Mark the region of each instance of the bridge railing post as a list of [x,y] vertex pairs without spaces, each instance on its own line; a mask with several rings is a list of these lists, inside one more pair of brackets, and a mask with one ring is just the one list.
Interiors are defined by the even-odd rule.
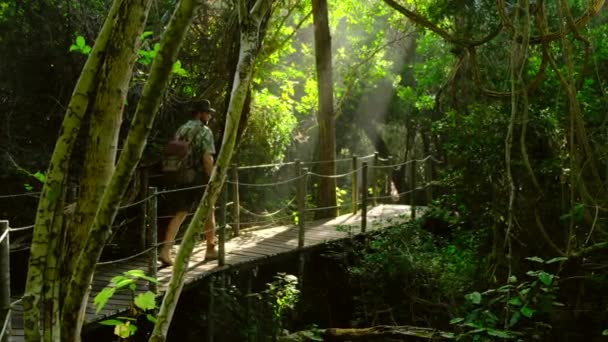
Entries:
[[[384,184],[384,195],[387,196],[391,194],[392,171],[392,168],[386,168],[384,174],[385,183]],[[392,165],[394,164],[394,160],[393,156],[388,156],[388,165]]]
[[238,236],[240,233],[240,205],[238,179],[238,169],[236,165],[232,166],[233,184],[232,190],[233,210],[233,223],[232,232],[233,236]]
[[306,181],[305,177],[306,169],[302,167],[302,164],[300,160],[296,160],[295,163],[296,170],[296,174],[298,178],[297,183],[297,191],[296,195],[297,199],[298,215],[298,248],[304,247],[305,239],[306,203],[305,204],[306,192]]
[[358,210],[358,174],[357,170],[358,166],[358,157],[353,155],[352,160],[352,185],[351,189],[352,197],[352,214],[356,214]]
[[10,280],[10,252],[9,229],[9,222],[3,219],[0,223],[0,342],[8,342],[11,334],[11,315]]
[[226,216],[227,194],[227,185],[224,181],[220,195],[219,218],[218,245],[218,266],[225,266],[225,251],[226,229]]
[[[146,249],[151,249],[148,253],[148,273],[150,277],[157,278],[157,245],[158,241],[157,232],[157,187],[148,187],[147,195],[148,197],[147,203],[143,206],[146,208],[146,232],[145,237],[146,245]],[[148,286],[150,291],[156,293],[158,289],[156,284],[153,282],[149,282]]]
[[367,207],[368,195],[367,182],[368,184],[367,178],[368,166],[366,162],[363,161],[361,171],[362,186],[361,197],[361,231],[363,234],[366,230],[367,222]]
[[415,219],[416,217],[416,186],[417,171],[416,160],[412,158],[410,165],[411,184],[410,205],[411,215],[411,219]]
[[377,185],[378,167],[380,163],[379,156],[379,152],[375,152],[374,154],[373,161],[373,166],[371,174],[371,178],[369,181],[370,186],[371,184],[372,190],[372,195],[373,197],[372,202],[375,207],[377,205],[378,191]]
[[208,296],[209,294],[207,305],[207,342],[213,342],[215,333],[214,308],[215,305],[214,286],[215,277],[212,274],[208,279]]

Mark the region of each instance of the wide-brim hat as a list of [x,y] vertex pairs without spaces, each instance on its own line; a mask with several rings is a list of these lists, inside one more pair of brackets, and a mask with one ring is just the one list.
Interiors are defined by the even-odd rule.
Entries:
[[216,113],[216,110],[215,109],[211,107],[211,104],[209,100],[205,99],[200,102],[200,103],[197,107],[197,111],[203,113],[207,113],[212,114]]

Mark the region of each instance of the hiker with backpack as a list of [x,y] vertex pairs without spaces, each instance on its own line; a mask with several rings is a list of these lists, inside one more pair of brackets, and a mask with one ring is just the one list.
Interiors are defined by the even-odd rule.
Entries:
[[[173,265],[171,254],[173,244],[178,231],[189,212],[197,206],[205,190],[205,186],[208,182],[213,168],[215,149],[213,133],[207,125],[210,119],[211,114],[215,112],[208,100],[203,100],[200,105],[193,110],[191,119],[178,128],[174,137],[166,146],[162,169],[166,184],[176,188],[191,188],[187,190],[172,192],[167,201],[172,216],[168,224],[163,242],[159,254],[159,258],[164,267]],[[205,261],[217,259],[217,252],[215,246],[214,236],[215,218],[212,210],[210,217],[205,225],[206,247]]]

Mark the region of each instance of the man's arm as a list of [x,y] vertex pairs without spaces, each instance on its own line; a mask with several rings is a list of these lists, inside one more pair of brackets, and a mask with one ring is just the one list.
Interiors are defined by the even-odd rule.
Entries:
[[203,158],[202,160],[203,164],[203,168],[208,177],[211,177],[211,174],[213,169],[214,159],[213,154],[209,153],[210,152],[206,152],[203,154]]

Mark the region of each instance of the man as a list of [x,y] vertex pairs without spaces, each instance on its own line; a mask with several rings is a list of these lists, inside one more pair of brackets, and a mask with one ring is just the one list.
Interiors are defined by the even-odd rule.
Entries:
[[[197,176],[193,184],[186,184],[181,187],[185,187],[208,184],[213,167],[215,150],[213,134],[211,130],[207,125],[214,110],[208,100],[203,100],[199,106],[192,113],[192,118],[176,130],[176,136],[181,140],[188,140],[192,149],[194,165],[197,172]],[[188,212],[197,206],[206,188],[196,188],[187,190],[170,193],[168,200],[173,215],[167,227],[165,237],[159,254],[159,258],[164,266],[173,265],[171,251],[175,238],[180,227],[187,216]],[[210,217],[205,225],[206,247],[205,261],[217,259],[217,252],[215,248],[214,237],[215,218],[212,210]]]

